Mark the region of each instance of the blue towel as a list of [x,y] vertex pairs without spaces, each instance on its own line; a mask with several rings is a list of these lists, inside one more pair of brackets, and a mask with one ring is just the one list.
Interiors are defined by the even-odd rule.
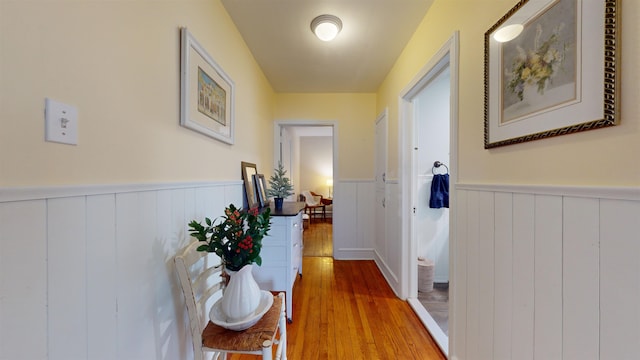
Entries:
[[449,174],[437,174],[433,176],[431,187],[431,191],[429,205],[430,208],[449,208]]

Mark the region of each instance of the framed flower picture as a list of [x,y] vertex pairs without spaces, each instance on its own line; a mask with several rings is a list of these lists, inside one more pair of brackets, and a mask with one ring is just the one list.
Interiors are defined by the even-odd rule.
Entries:
[[235,85],[233,81],[213,59],[186,28],[181,28],[181,108],[180,125],[226,143],[234,144],[234,107]]
[[592,129],[615,125],[618,119],[618,99],[616,95],[618,83],[618,16],[617,1],[547,0],[522,0],[485,33],[485,129],[484,140],[485,148],[490,148]]

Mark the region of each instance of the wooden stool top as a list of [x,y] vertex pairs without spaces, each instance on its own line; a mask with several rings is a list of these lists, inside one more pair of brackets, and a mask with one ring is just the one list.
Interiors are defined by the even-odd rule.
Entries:
[[211,349],[215,349],[225,351],[261,351],[265,341],[269,341],[273,343],[275,338],[279,320],[282,310],[283,296],[274,296],[274,301],[272,306],[258,322],[254,326],[242,331],[229,330],[214,324],[209,321],[202,334],[203,346]]

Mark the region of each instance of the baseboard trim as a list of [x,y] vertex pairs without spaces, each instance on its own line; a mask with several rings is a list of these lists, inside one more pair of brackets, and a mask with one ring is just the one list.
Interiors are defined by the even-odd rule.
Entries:
[[369,249],[365,248],[366,249],[354,248],[342,248],[334,250],[334,259],[339,260],[374,260],[374,253],[373,249]]
[[401,296],[400,285],[398,278],[391,270],[386,263],[378,253],[377,251],[374,251],[374,260],[379,269],[389,285],[392,289],[397,297],[403,300],[407,300]]

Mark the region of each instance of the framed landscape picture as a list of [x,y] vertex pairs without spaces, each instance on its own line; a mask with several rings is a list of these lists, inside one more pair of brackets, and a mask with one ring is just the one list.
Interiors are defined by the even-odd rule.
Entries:
[[[485,149],[613,125],[617,122],[618,109],[616,91],[618,85],[617,52],[618,22],[617,1],[545,0],[522,0],[485,33]],[[507,37],[502,36],[505,30],[518,29]]]
[[186,28],[181,28],[181,110],[180,125],[229,144],[234,144],[234,107],[235,85],[231,79],[189,32]]

